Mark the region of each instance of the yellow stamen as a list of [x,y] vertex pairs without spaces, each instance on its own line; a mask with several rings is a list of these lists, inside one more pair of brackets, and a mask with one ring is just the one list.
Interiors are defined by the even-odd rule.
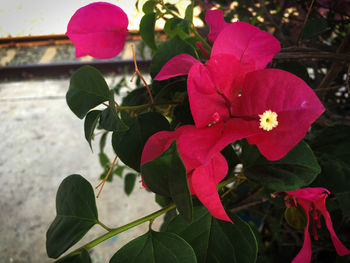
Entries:
[[277,115],[278,117],[277,113],[270,110],[268,110],[263,113],[264,114],[259,115],[260,119],[260,124],[259,128],[261,128],[267,131],[269,131],[278,126]]

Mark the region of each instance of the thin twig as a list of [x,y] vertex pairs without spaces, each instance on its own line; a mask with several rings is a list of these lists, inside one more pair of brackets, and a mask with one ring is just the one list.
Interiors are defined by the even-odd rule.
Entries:
[[133,44],[131,46],[133,55],[134,65],[135,67],[135,71],[130,81],[131,83],[136,75],[136,74],[140,77],[146,87],[147,90],[151,100],[151,104],[154,104],[154,100],[150,89],[142,74],[140,72],[137,65],[135,53],[134,46]]
[[118,156],[115,156],[115,157],[109,169],[107,174],[104,178],[103,181],[98,184],[95,188],[95,189],[99,189],[97,188],[101,187],[96,197],[97,198],[98,198],[103,188],[105,183],[109,176],[114,166],[116,161],[117,161]]
[[306,24],[307,21],[311,12],[311,10],[315,1],[316,0],[312,0],[312,1],[308,9],[305,19],[301,28],[301,30],[298,37],[297,42],[297,46],[300,46],[301,39],[302,33]]

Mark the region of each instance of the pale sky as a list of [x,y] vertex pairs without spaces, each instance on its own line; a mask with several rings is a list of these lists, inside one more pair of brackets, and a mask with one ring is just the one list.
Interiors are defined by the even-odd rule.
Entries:
[[[69,20],[76,10],[83,6],[96,1],[92,0],[0,0],[0,37],[15,36],[37,35],[58,34],[64,34]],[[135,7],[135,0],[104,0],[104,2],[108,2],[119,6],[128,14],[129,20],[129,30],[137,30],[138,28],[139,22],[143,15],[143,13],[138,13]],[[175,3],[182,12],[190,2],[190,0],[170,0],[166,2]],[[146,0],[140,0],[140,10],[142,7],[142,3]]]

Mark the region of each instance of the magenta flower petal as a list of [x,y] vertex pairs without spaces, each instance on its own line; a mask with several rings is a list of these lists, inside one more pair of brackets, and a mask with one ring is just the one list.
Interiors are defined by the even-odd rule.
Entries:
[[314,202],[315,206],[315,208],[319,210],[322,214],[325,220],[325,222],[331,236],[331,239],[335,248],[338,254],[338,255],[343,256],[348,255],[350,254],[350,250],[346,248],[338,238],[334,231],[333,226],[329,212],[328,212],[325,204],[325,200],[327,196],[328,195],[324,195],[324,197],[319,199]]
[[194,170],[191,179],[191,183],[194,191],[199,200],[206,206],[209,211],[215,218],[231,222],[223,207],[219,196],[216,187],[219,182],[226,176],[228,169],[227,163],[224,157],[219,153],[217,153],[208,164],[200,166]]
[[244,22],[236,22],[226,26],[217,37],[213,45],[211,56],[215,56],[219,54],[230,54],[234,56],[243,64],[251,64],[255,70],[265,68],[267,64],[271,61],[274,55],[280,51],[280,42],[270,34],[256,27]]
[[302,206],[306,213],[307,221],[307,223],[304,230],[304,240],[303,245],[301,249],[297,255],[293,260],[292,263],[309,263],[311,260],[312,255],[312,251],[311,240],[309,230],[309,225],[310,217],[308,211],[310,210],[311,204],[310,202],[299,200],[300,205]]
[[175,77],[177,76],[186,75],[188,74],[192,66],[196,64],[201,62],[196,59],[190,55],[188,54],[181,54],[174,57],[167,62],[162,68],[159,73],[155,76],[154,80],[158,80],[158,81]]
[[111,58],[120,53],[124,46],[127,34],[128,18],[124,11],[119,7],[109,3],[101,2],[96,2],[83,7],[77,10],[70,20],[68,25],[66,34],[74,44],[76,49],[76,57],[79,57],[88,55],[100,59],[106,59]]
[[210,29],[208,36],[209,41],[212,43],[214,42],[218,35],[229,23],[226,23],[223,17],[223,11],[220,9],[216,9],[218,10],[208,10],[206,13],[205,18],[205,22],[209,25]]
[[[252,131],[260,130],[259,134],[253,135],[247,138],[249,143],[256,144],[262,154],[269,160],[277,160],[281,158],[297,144],[306,134],[310,126],[320,115],[325,109],[313,91],[303,80],[288,72],[276,69],[266,69],[252,72],[246,75],[242,89],[241,100],[238,106],[233,105],[232,114],[248,120],[254,120],[249,124]],[[259,116],[269,109],[277,114],[277,119],[278,123],[277,127],[269,131],[259,128]]]
[[211,58],[205,65],[201,64],[197,64],[192,67],[189,74],[187,82],[190,105],[191,111],[197,128],[204,127],[214,122],[224,121],[228,119],[231,101],[237,98],[242,77],[243,66],[233,56],[227,55],[219,55]]

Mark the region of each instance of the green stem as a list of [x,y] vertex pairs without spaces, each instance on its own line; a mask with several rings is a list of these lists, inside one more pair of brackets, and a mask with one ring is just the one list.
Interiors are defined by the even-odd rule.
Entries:
[[73,251],[67,255],[62,258],[64,258],[75,254],[79,254],[80,250],[84,249],[89,250],[104,241],[118,234],[143,223],[148,221],[153,220],[163,214],[175,208],[177,206],[174,204],[170,204],[170,205],[153,213],[142,218],[136,220],[130,223],[117,228],[112,229],[107,233],[86,244],[83,246]]
[[155,106],[156,105],[173,105],[171,104],[177,105],[175,104],[179,104],[182,102],[175,102],[171,101],[169,102],[162,102],[150,104],[145,104],[134,106],[117,106],[116,109],[119,110],[129,110],[134,111],[146,109],[146,108]]

